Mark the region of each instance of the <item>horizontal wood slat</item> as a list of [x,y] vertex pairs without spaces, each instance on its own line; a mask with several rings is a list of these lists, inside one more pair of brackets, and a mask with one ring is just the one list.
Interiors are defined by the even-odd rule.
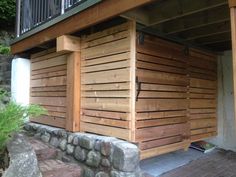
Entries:
[[128,129],[119,128],[115,127],[101,125],[89,123],[86,123],[82,121],[81,124],[81,131],[84,132],[89,132],[99,134],[101,135],[112,136],[123,139],[130,139],[130,133]]
[[137,92],[138,97],[136,101],[136,140],[139,144],[141,151],[141,157],[145,158],[160,154],[156,150],[166,146],[162,153],[168,152],[173,150],[182,149],[187,146],[184,141],[189,138],[189,130],[188,125],[189,117],[187,116],[188,104],[188,88],[189,80],[187,74],[187,61],[183,51],[183,46],[173,44],[159,39],[153,36],[145,34],[143,43],[137,43],[136,65],[137,69],[136,72],[138,89]]
[[190,50],[189,58],[190,64],[189,70],[190,76],[190,87],[189,89],[190,107],[189,111],[190,115],[191,141],[196,141],[210,137],[216,135],[217,127],[216,113],[217,101],[217,61],[216,56],[207,54],[195,49],[196,50]]
[[31,119],[31,121],[58,127],[65,128],[66,124],[66,93],[67,71],[67,54],[63,53],[64,52],[57,53],[54,48],[38,53],[31,56],[31,72],[30,95],[30,102],[33,104],[38,104],[45,108],[48,112],[47,115],[44,115],[39,118],[35,119]]
[[82,47],[81,54],[81,110],[82,115],[81,121],[81,130],[87,132],[117,137],[122,139],[131,140],[131,109],[130,107],[131,101],[131,31],[130,22],[128,22],[88,35],[81,36],[81,45]]
[[137,42],[136,65],[137,87],[138,97],[136,103],[136,140],[139,144],[141,151],[141,156],[146,158],[159,154],[158,150],[162,151],[163,153],[178,149],[185,148],[189,145],[190,141],[193,141],[206,138],[216,133],[216,105],[217,69],[216,56],[194,49],[189,49],[189,54],[184,52],[184,47],[170,42],[164,41],[148,34],[144,34],[144,42]]

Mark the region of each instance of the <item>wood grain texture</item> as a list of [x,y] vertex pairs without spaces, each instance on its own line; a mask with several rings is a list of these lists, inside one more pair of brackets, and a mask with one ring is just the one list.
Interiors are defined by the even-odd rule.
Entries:
[[128,22],[118,25],[87,35],[81,36],[81,47],[82,45],[81,54],[81,131],[106,135],[114,135],[119,138],[125,139],[130,141],[134,141],[134,130],[132,135],[131,130],[135,122],[135,118],[133,103],[135,103],[134,97],[135,87],[135,72],[133,71],[135,68],[135,50],[131,48],[135,48],[135,34],[136,30],[133,22]]
[[31,71],[30,94],[30,102],[34,104],[38,104],[45,108],[48,112],[48,115],[44,115],[39,118],[30,120],[31,121],[62,128],[66,128],[66,122],[67,102],[66,104],[67,90],[66,86],[67,84],[67,54],[63,53],[57,53],[54,48],[52,49],[46,50],[42,52],[37,53],[31,56]]
[[75,132],[80,130],[80,115],[81,97],[81,86],[80,88],[81,82],[81,75],[80,77],[81,71],[81,64],[80,66],[81,60],[81,53],[79,52],[74,52],[69,54],[67,61],[67,86],[66,105],[67,109],[66,120],[66,129],[69,131]]
[[138,97],[136,100],[136,140],[139,144],[141,151],[141,157],[146,158],[176,150],[186,148],[188,145],[184,142],[190,138],[188,135],[189,128],[188,127],[189,118],[187,115],[188,104],[187,95],[189,81],[187,74],[187,62],[186,57],[183,52],[183,46],[164,41],[154,36],[144,34],[144,43],[137,41],[136,66],[137,87],[140,89],[136,90]]
[[190,121],[191,141],[196,141],[207,138],[216,134],[217,128],[216,110],[217,108],[217,59],[215,55],[211,55],[195,49],[191,49],[189,55],[189,71],[190,75],[189,96],[189,101],[190,99],[189,107]]
[[[234,6],[235,7],[231,7],[230,10],[231,27],[231,33],[232,49],[232,59],[233,75],[233,88],[234,94],[235,92],[236,93],[236,7]],[[234,104],[234,125],[235,123],[234,127],[236,127],[236,104]],[[235,0],[230,0],[232,1],[228,1],[231,2],[233,6],[234,5],[236,4]],[[234,103],[236,103],[236,94],[235,94],[234,95]]]
[[195,49],[190,48],[188,54],[184,54],[184,46],[168,42],[151,35],[144,34],[144,41],[140,43],[137,39],[136,67],[137,85],[136,89],[138,96],[136,103],[136,140],[139,144],[141,151],[141,157],[145,158],[161,154],[179,149],[186,149],[190,142],[207,138],[216,134],[217,126],[216,120],[217,74],[217,61],[215,55]]

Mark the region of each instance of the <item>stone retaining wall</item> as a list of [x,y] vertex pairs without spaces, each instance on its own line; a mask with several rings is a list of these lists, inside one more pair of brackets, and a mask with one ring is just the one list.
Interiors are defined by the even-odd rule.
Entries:
[[69,133],[62,129],[56,128],[51,127],[43,125],[31,123],[27,123],[24,127],[26,131],[32,132],[34,136],[40,138],[43,142],[48,143],[55,147],[59,148],[63,151],[68,155],[72,156],[76,160],[84,165],[84,177],[141,177],[142,175],[139,166],[139,150],[137,146],[128,142],[124,141],[111,137],[100,136],[92,134],[82,133]]
[[0,54],[0,88],[3,88],[7,90],[8,91],[10,91],[11,81],[11,63],[13,56],[9,56],[3,55]]

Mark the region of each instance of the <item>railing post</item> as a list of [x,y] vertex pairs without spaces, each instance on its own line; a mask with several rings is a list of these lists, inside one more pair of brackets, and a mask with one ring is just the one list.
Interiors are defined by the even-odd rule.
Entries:
[[61,0],[61,14],[64,14],[65,10],[65,0]]
[[21,0],[17,0],[16,3],[16,37],[19,37],[21,33]]

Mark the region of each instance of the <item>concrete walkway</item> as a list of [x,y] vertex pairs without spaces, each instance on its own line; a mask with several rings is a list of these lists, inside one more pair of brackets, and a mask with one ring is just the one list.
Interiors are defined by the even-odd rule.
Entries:
[[195,160],[201,157],[205,156],[205,154],[196,150],[192,149],[187,150],[189,151],[183,151],[183,150],[170,153],[161,155],[153,158],[148,159],[141,161],[141,169],[147,173],[155,177],[160,175],[164,173],[182,166],[188,164],[190,161]]
[[217,150],[197,160],[195,160],[184,166],[178,168],[160,176],[161,177],[236,177],[236,153],[234,152],[221,150]]
[[236,153],[231,151],[219,150],[215,150],[211,153],[205,154],[192,149],[186,152],[179,151],[160,156],[155,158],[149,159],[142,161],[141,166],[142,169],[149,174],[155,177],[236,177]]

